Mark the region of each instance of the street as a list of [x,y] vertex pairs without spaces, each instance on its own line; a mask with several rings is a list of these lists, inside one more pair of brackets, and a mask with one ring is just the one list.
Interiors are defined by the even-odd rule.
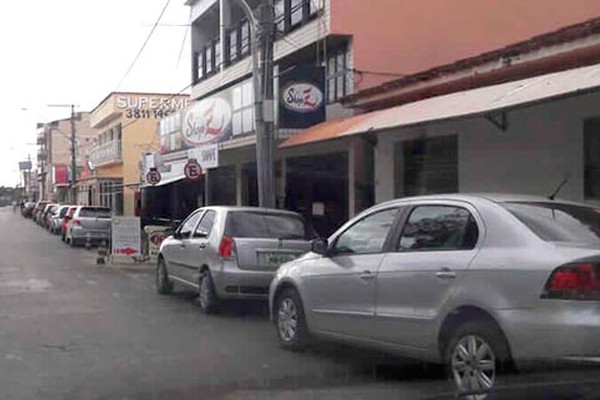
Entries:
[[95,251],[68,247],[32,222],[5,208],[0,210],[0,223],[9,234],[4,235],[0,267],[0,399],[134,399],[207,398],[240,399],[387,398],[418,399],[453,395],[440,369],[357,348],[321,343],[304,353],[291,353],[280,348],[263,305],[230,304],[221,315],[207,316],[200,312],[191,293],[178,290],[173,296],[161,296],[156,293],[152,268],[148,266],[103,266],[95,264]]
[[[232,305],[226,308],[223,315],[205,316],[199,310],[192,293],[179,290],[172,296],[159,296],[154,287],[153,269],[146,267],[108,267],[95,265],[95,251],[70,248],[35,224],[6,208],[0,210],[0,225],[12,232],[3,237],[0,271],[0,399],[82,399],[244,398],[271,393],[304,390],[308,396],[315,390],[337,389],[342,397],[344,388],[372,382],[378,374],[403,374],[411,379],[425,375],[418,383],[393,385],[394,393],[412,394],[419,399],[436,390],[428,381],[435,380],[443,391],[445,384],[438,371],[429,373],[416,364],[406,364],[380,354],[336,345],[323,344],[308,352],[300,354],[291,353],[279,348],[274,330],[262,305]],[[384,393],[391,389],[385,385],[380,390]]]

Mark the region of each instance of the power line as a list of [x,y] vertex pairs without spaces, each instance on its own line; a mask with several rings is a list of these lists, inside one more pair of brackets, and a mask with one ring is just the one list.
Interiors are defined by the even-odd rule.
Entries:
[[124,75],[117,86],[115,90],[116,91],[118,90],[129,74],[137,62],[142,53],[150,39],[153,33],[160,22],[171,0],[167,0],[156,21],[149,33],[143,44]]

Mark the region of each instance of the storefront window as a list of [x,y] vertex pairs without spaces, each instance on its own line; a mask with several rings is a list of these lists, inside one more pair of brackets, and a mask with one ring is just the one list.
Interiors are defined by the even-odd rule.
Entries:
[[238,135],[252,132],[254,129],[254,115],[253,92],[253,85],[252,81],[248,81],[241,84],[237,87],[233,89],[232,99],[233,113],[232,119],[233,127],[233,134]]
[[458,191],[458,148],[456,135],[439,137],[400,142],[395,145],[395,193],[397,197],[442,193],[452,193]]

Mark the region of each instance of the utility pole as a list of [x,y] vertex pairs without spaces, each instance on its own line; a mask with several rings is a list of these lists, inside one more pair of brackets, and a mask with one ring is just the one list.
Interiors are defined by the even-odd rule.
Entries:
[[77,204],[77,190],[76,186],[77,176],[76,153],[76,142],[75,111],[75,107],[78,107],[74,104],[51,104],[47,107],[69,107],[71,111],[70,119],[71,129],[70,139],[71,171],[70,185],[71,193],[71,204]]
[[70,120],[71,128],[71,164],[72,171],[71,178],[71,182],[72,199],[71,204],[78,204],[77,197],[76,179],[77,177],[76,152],[76,139],[75,116],[75,105],[71,103],[71,116]]
[[237,0],[243,9],[250,22],[254,94],[254,102],[256,141],[256,152],[259,207],[275,208],[274,144],[274,104],[273,99],[274,95],[273,82],[273,48],[275,31],[274,18],[274,0],[262,0],[255,14],[246,0]]
[[273,67],[274,37],[275,33],[274,24],[274,0],[265,0],[265,3],[260,6],[259,11],[260,25],[258,42],[260,47],[261,60],[259,69],[263,80],[262,85],[263,108],[262,113],[263,127],[259,130],[257,125],[257,169],[259,188],[259,203],[262,207],[275,208],[274,146],[274,91],[273,82],[274,78]]

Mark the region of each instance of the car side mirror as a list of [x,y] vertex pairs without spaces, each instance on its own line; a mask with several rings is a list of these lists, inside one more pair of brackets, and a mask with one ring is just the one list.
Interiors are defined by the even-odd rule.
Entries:
[[328,243],[327,239],[323,238],[316,238],[318,239],[313,239],[311,242],[311,251],[317,254],[319,254],[323,256],[327,256],[328,254]]
[[178,240],[182,238],[182,236],[180,232],[178,231],[174,231],[172,234],[173,238]]

